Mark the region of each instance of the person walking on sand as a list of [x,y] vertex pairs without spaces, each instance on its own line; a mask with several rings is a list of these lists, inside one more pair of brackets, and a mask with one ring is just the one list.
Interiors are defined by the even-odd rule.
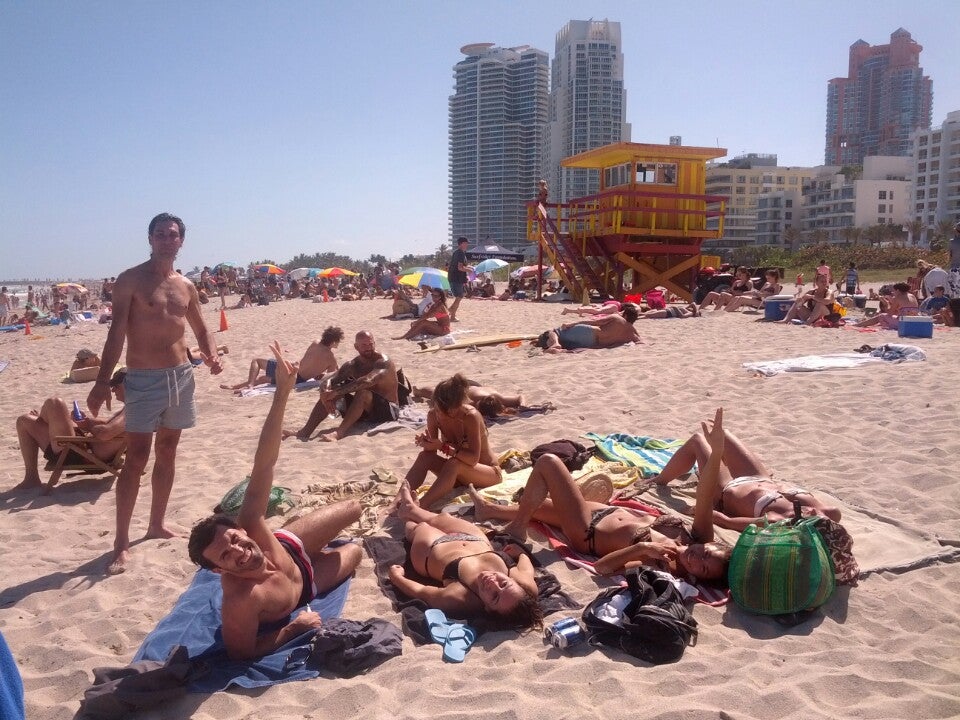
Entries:
[[472,269],[468,264],[466,253],[466,248],[469,242],[466,237],[458,237],[458,249],[454,251],[448,266],[448,280],[450,284],[452,293],[455,299],[449,310],[449,319],[451,323],[457,320],[456,314],[464,294],[468,278],[467,273]]
[[163,212],[151,220],[147,231],[151,254],[149,260],[120,274],[113,289],[113,317],[102,354],[101,370],[86,402],[95,418],[103,404],[110,410],[110,378],[126,343],[125,413],[128,443],[126,459],[117,484],[116,532],[113,557],[108,568],[109,575],[125,571],[130,551],[129,529],[140,485],[140,479],[153,446],[155,457],[151,480],[153,495],[146,538],[168,538],[176,535],[165,527],[164,518],[175,475],[176,452],[182,430],[193,427],[196,421],[193,366],[187,357],[186,324],[191,325],[201,352],[201,359],[215,376],[223,369],[212,338],[202,318],[197,290],[191,282],[175,271],[174,261],[185,239],[185,227],[182,219]]

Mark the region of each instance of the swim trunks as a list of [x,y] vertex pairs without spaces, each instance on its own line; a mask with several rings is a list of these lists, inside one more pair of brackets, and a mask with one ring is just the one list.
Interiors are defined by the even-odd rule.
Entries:
[[372,403],[370,409],[364,412],[363,418],[369,421],[381,423],[398,420],[399,414],[399,405],[390,401],[378,393],[372,392]]
[[[64,464],[64,466],[89,464],[88,460],[71,448],[67,454]],[[57,461],[59,453],[53,450],[51,445],[47,445],[43,450],[43,456],[48,462],[53,463]]]
[[180,430],[193,427],[196,422],[196,410],[194,398],[195,384],[192,364],[188,362],[176,367],[156,369],[128,369],[124,382],[126,431],[151,434],[161,428]]
[[[268,378],[271,384],[276,385],[276,375],[277,361],[271,359],[266,362],[265,374]],[[301,377],[298,372],[295,383],[298,384],[307,381]]]
[[307,605],[318,593],[315,581],[312,563],[300,538],[287,530],[280,529],[274,531],[274,535],[283,548],[287,551],[294,563],[300,569],[303,586],[302,591],[297,603],[297,608]]
[[666,308],[667,314],[666,318],[674,318],[678,319],[683,318],[683,309],[677,306],[671,306]]
[[591,325],[579,324],[575,324],[569,327],[557,330],[558,339],[561,347],[568,350],[584,348],[593,348],[597,347],[597,333],[595,327]]

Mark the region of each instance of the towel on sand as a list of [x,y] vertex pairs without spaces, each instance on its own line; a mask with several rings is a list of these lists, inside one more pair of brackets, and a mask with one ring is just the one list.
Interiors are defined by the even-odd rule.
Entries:
[[802,356],[789,359],[743,363],[744,368],[768,377],[785,372],[810,372],[837,369],[851,369],[884,363],[895,363],[926,360],[926,356],[923,350],[916,346],[896,344],[888,344],[875,349],[867,356],[856,353],[843,353]]
[[682,441],[670,439],[661,439],[644,436],[633,436],[622,433],[618,433],[602,436],[596,433],[586,433],[585,437],[595,442],[600,455],[608,460],[622,463],[627,466],[639,468],[643,477],[650,477],[659,474],[672,456],[683,445]]
[[[227,656],[221,633],[221,616],[222,590],[219,576],[209,570],[199,569],[187,590],[179,598],[171,611],[145,639],[134,658],[134,662],[145,660],[164,661],[177,645],[186,647],[189,657],[194,660],[202,658],[211,668],[208,673],[190,682],[187,692],[208,693],[223,690],[233,685],[245,688],[257,688],[290,681],[316,678],[320,671],[305,666],[294,668],[286,667],[286,660],[295,648],[309,647],[312,633],[306,633],[291,640],[271,654],[253,661],[232,661]],[[324,620],[339,617],[345,603],[350,583],[348,579],[335,588],[311,601],[310,609],[320,614]]]
[[[275,394],[276,388],[275,384],[264,383],[250,388],[245,388],[240,391],[240,397],[247,397],[271,394]],[[321,379],[314,379],[298,383],[293,387],[297,392],[302,391],[318,387],[321,383]]]

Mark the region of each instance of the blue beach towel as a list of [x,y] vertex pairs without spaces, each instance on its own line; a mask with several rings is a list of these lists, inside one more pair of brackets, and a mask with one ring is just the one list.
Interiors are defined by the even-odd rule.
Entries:
[[588,433],[583,436],[594,441],[601,456],[610,461],[619,462],[631,467],[639,468],[644,478],[659,474],[673,455],[682,445],[682,441],[670,439],[660,439],[643,436],[633,436],[622,433],[618,433],[602,436],[596,433]]
[[[309,646],[313,633],[307,633],[293,639],[270,655],[251,661],[232,661],[227,657],[221,634],[221,616],[222,590],[219,576],[209,570],[199,569],[187,590],[179,598],[171,611],[146,638],[134,658],[134,662],[142,660],[164,661],[176,645],[186,646],[190,659],[204,658],[210,666],[210,671],[189,684],[187,691],[195,693],[210,693],[226,689],[232,685],[247,688],[257,688],[297,680],[313,679],[319,675],[319,670],[310,669],[301,663],[291,663],[296,667],[287,667],[287,660],[296,648]],[[311,601],[310,608],[326,620],[339,617],[345,603],[350,583],[348,578],[338,586]]]

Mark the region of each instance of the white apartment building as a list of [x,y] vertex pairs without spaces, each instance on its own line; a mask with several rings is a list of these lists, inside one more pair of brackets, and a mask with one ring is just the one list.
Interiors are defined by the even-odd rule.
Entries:
[[786,245],[784,234],[788,228],[796,228],[799,232],[802,227],[802,218],[803,200],[801,186],[789,189],[777,190],[760,194],[757,201],[755,236],[755,242],[759,245]]
[[915,131],[912,136],[913,150],[913,180],[910,218],[920,220],[925,227],[920,242],[926,244],[932,235],[931,229],[944,220],[960,221],[960,110],[948,113],[942,126],[931,130]]
[[862,173],[859,178],[842,174],[838,166],[824,166],[803,188],[804,207],[803,230],[808,235],[818,230],[826,233],[828,243],[848,243],[850,239],[844,230],[854,227],[865,228],[876,224],[902,225],[907,221],[910,198],[910,178],[913,160],[909,157],[874,156],[864,158]]
[[554,58],[552,62],[547,160],[542,174],[549,184],[551,202],[559,202],[596,193],[599,188],[599,178],[596,170],[561,168],[560,163],[564,158],[608,144],[630,140],[630,125],[625,122],[626,100],[623,79],[623,60],[620,24],[606,20],[571,21],[557,33]]
[[467,57],[454,66],[455,92],[449,99],[449,209],[451,242],[462,235],[475,243],[491,242],[513,250],[526,246],[526,202],[536,197],[543,160],[549,96],[549,65],[547,53],[530,47],[501,48],[489,43],[475,43],[460,49]]

